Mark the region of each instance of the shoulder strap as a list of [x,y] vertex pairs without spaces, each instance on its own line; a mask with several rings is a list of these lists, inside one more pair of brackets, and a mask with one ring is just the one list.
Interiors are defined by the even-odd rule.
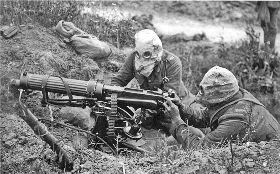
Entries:
[[162,57],[163,67],[163,71],[162,75],[163,77],[162,78],[161,89],[164,89],[164,85],[169,81],[169,78],[167,76],[167,55],[168,57],[167,53],[164,52]]
[[166,68],[167,61],[165,58],[163,61],[164,66],[163,64],[163,84],[167,83],[169,80],[167,76],[167,66]]
[[210,123],[211,123],[213,119],[217,114],[218,113],[223,109],[236,103],[240,101],[249,101],[255,104],[265,107],[264,105],[259,102],[257,102],[253,99],[247,98],[241,98],[236,100],[235,100],[225,105],[220,108],[211,116]]

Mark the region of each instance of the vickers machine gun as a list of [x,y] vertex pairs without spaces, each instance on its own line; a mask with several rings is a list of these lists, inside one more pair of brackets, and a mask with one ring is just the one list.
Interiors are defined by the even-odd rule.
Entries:
[[[117,153],[117,149],[120,149],[116,145],[137,150],[137,147],[133,147],[125,142],[126,139],[139,140],[142,136],[141,129],[139,125],[139,121],[134,117],[134,113],[127,107],[139,108],[143,108],[155,110],[160,114],[163,110],[163,103],[166,97],[174,97],[174,93],[152,91],[139,89],[127,88],[123,87],[106,85],[92,80],[86,81],[43,75],[31,74],[23,73],[20,79],[12,79],[12,85],[19,89],[30,90],[38,90],[43,92],[42,105],[46,106],[47,104],[63,106],[81,107],[83,108],[87,106],[92,108],[92,115],[94,116],[96,123],[95,127],[91,130],[90,134],[98,138],[100,142],[96,144],[101,144],[109,146],[114,153]],[[68,95],[68,99],[57,99],[49,98],[48,92],[50,92]],[[75,99],[72,95],[85,97],[83,98]]]

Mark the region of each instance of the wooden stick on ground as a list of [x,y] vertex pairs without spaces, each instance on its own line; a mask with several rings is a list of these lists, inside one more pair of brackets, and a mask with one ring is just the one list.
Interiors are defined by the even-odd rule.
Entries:
[[[46,126],[40,122],[39,122],[37,118],[19,99],[19,104],[22,110],[23,110],[23,114],[19,114],[19,115],[32,129],[36,135],[37,135],[44,141],[48,144],[49,144],[52,150],[58,155],[59,159],[59,163],[61,168],[67,171],[71,171],[73,168],[73,164],[72,159],[68,156],[66,152],[63,148],[63,143],[56,138],[48,131]],[[20,97],[21,99],[21,94]]]

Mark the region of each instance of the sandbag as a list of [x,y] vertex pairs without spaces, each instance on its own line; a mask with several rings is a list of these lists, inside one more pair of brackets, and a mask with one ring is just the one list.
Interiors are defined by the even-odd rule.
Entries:
[[[91,115],[91,108],[87,107],[86,108],[72,107],[66,106],[68,107],[62,107],[59,113],[59,117],[60,117],[66,120],[66,122],[67,122],[75,126],[77,126],[85,130],[91,130],[95,125],[95,120]],[[81,99],[84,97],[76,96],[72,96],[76,99]],[[65,96],[61,98],[64,99],[68,99],[68,96]]]
[[112,52],[108,44],[99,40],[99,39],[91,35],[87,34],[84,34],[80,35],[75,35],[72,37],[71,38],[71,43],[72,47],[76,50],[77,53],[81,54],[86,55],[90,58],[95,59],[107,58],[111,53]]
[[71,38],[73,35],[77,34],[81,34],[85,33],[85,32],[76,27],[75,26],[72,22],[65,22],[64,20],[60,20],[62,21],[59,21],[55,28],[56,32],[57,32],[62,36],[67,38]]

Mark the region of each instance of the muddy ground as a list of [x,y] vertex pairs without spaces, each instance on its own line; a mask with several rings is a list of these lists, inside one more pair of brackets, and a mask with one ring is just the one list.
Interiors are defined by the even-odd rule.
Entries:
[[[80,148],[75,141],[79,132],[57,126],[49,128],[56,137],[64,142],[68,150],[73,155],[74,163],[74,169],[69,172],[64,171],[59,168],[56,155],[49,148],[29,127],[18,115],[22,113],[17,108],[17,97],[9,88],[10,79],[18,78],[23,71],[32,73],[58,75],[65,77],[84,80],[95,79],[109,84],[111,76],[119,70],[131,45],[123,45],[124,48],[107,59],[101,60],[93,60],[88,57],[77,54],[72,47],[64,42],[51,27],[44,27],[37,23],[28,23],[19,26],[19,32],[12,39],[5,39],[0,35],[0,48],[1,64],[0,70],[1,78],[1,101],[0,114],[1,140],[0,145],[1,151],[0,172],[5,173],[127,173],[221,173],[280,173],[280,141],[255,143],[248,143],[241,146],[232,145],[232,149],[228,146],[221,148],[206,149],[197,151],[183,151],[168,145],[164,138],[158,144],[151,155],[144,155],[131,151],[117,157],[92,149],[86,149]],[[160,14],[174,18],[181,17],[207,23],[214,23],[218,25],[222,23],[233,23],[237,26],[249,24],[258,26],[255,20],[254,9],[254,3],[248,2],[241,3],[233,2],[154,2],[130,2],[119,2],[115,3],[101,3],[93,7],[101,9],[109,7],[145,11],[152,15]],[[229,43],[214,43],[205,36],[199,35],[198,39],[184,35],[168,36],[163,33],[160,33],[165,48],[179,56],[182,61],[184,70],[183,79],[186,85],[193,93],[197,92],[197,84],[205,72],[215,64],[231,68],[235,62],[230,59],[237,57],[235,53],[243,49],[237,49],[241,44]],[[267,94],[256,92],[256,96],[276,115],[280,113],[278,100],[279,93]],[[36,95],[27,100],[28,107],[35,113],[38,118],[49,118],[49,110],[40,106],[40,96]],[[139,22],[141,27],[156,27],[151,19],[143,20],[143,16]],[[59,108],[54,108],[54,118],[60,120],[59,113]],[[222,60],[220,59],[226,52],[229,57]],[[115,49],[119,46],[112,42]],[[232,49],[237,51],[228,51]],[[99,33],[91,33],[97,35]]]

